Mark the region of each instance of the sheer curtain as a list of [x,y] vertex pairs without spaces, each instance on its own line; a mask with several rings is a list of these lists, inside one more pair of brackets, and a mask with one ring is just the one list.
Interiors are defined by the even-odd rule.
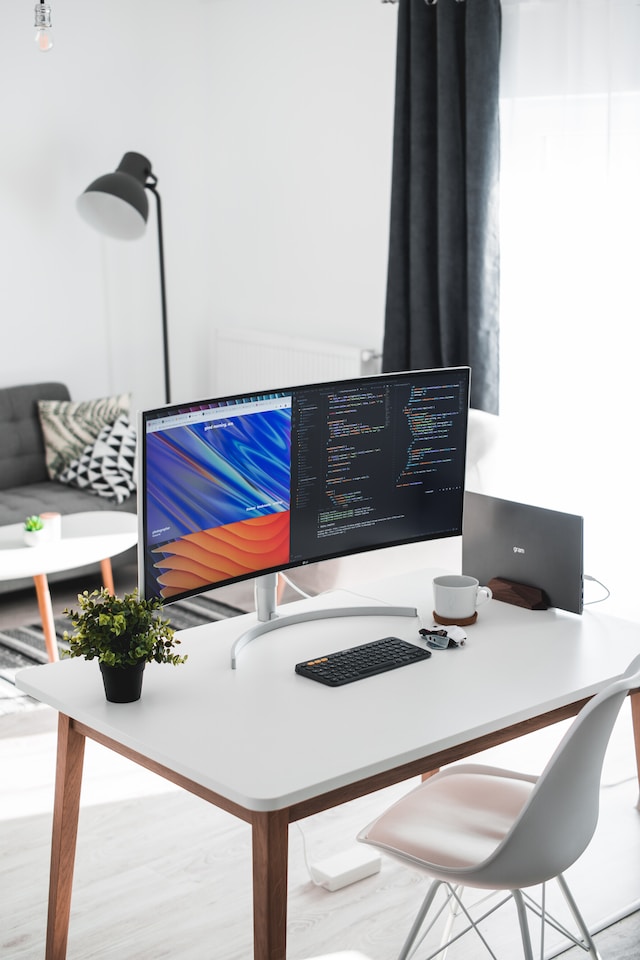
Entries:
[[[585,572],[605,581],[614,591],[606,609],[636,616],[635,577],[640,534],[638,485],[640,392],[638,364],[640,293],[640,8],[636,0],[504,0],[501,72],[501,442],[492,488],[510,497],[585,515]],[[597,597],[597,590],[588,584],[587,600]]]

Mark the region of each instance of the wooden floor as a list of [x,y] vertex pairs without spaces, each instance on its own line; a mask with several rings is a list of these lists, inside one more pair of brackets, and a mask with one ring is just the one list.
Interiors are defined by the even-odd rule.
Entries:
[[[87,745],[68,956],[72,960],[251,960],[251,840],[248,826],[94,744]],[[308,863],[351,848],[357,831],[413,783],[409,782],[291,826],[290,851],[288,958],[298,960],[355,948],[373,960],[389,960],[396,956],[426,886],[419,872],[384,860],[380,874],[330,894],[310,880]],[[0,957],[10,960],[42,960],[44,951],[55,750],[55,713],[46,707],[0,716],[0,849],[2,857],[2,892],[0,896]],[[596,927],[613,922],[640,901],[640,823],[629,713],[625,705],[610,745],[604,771],[600,824],[591,847],[567,877],[589,922]],[[561,734],[563,725],[492,750],[480,759],[533,772],[540,770]],[[636,960],[640,952],[639,914],[597,936],[603,960]],[[500,960],[519,958],[515,916],[502,912],[491,925]],[[448,954],[448,960],[474,960],[483,955],[477,943],[467,938]],[[586,955],[576,949],[565,954],[567,959]],[[217,731],[202,731],[202,736],[223,735]]]

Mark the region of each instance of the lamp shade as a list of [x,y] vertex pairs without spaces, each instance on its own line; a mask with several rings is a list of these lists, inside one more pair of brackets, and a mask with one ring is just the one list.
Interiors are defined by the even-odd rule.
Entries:
[[140,154],[130,152],[125,154],[116,171],[102,176],[93,181],[79,197],[76,204],[79,213],[84,220],[100,232],[118,239],[135,239],[143,235],[148,217],[148,202],[145,185],[151,172],[151,165],[147,158]]

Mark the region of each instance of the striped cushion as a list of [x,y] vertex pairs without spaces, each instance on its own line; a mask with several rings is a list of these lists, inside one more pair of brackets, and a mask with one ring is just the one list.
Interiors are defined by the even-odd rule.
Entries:
[[87,445],[94,442],[103,428],[114,423],[121,414],[129,414],[130,394],[122,395],[78,402],[68,401],[42,400],[38,401],[38,410],[45,446],[46,466],[50,479],[58,479],[63,470],[75,459],[79,458]]

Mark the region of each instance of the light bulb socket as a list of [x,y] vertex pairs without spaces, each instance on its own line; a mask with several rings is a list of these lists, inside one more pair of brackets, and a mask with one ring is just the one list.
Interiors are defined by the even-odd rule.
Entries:
[[134,152],[127,152],[124,155],[117,168],[117,172],[126,174],[134,178],[141,184],[145,186],[149,177],[153,177],[151,163],[144,155]]
[[40,30],[50,29],[52,27],[51,16],[51,9],[49,5],[41,3],[36,3],[34,13],[35,18],[34,22],[34,26]]

